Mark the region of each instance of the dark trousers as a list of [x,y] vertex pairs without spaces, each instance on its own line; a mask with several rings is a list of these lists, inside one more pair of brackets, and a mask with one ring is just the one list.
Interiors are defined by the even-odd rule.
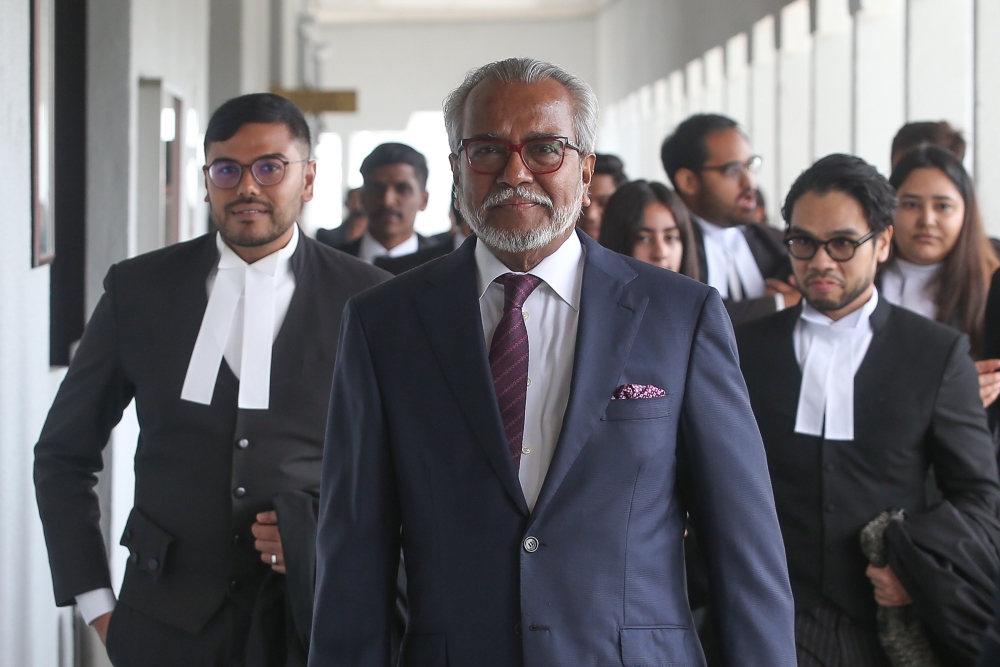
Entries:
[[159,621],[119,601],[111,618],[107,639],[107,652],[114,667],[242,667],[245,663],[245,653],[255,600],[249,596],[233,596],[225,603],[198,634],[190,634]]
[[805,610],[797,611],[795,617],[795,629],[796,649],[799,667],[891,667],[882,649],[876,632],[862,627],[846,614],[825,599],[818,606]]

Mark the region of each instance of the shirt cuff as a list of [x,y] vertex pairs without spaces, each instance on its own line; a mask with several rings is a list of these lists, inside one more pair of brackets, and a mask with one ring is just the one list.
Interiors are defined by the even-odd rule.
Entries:
[[774,295],[776,310],[777,311],[785,310],[786,306],[785,299],[783,294],[779,292]]
[[111,588],[100,588],[76,596],[76,603],[82,617],[86,624],[89,625],[97,618],[113,611],[116,605],[116,598]]

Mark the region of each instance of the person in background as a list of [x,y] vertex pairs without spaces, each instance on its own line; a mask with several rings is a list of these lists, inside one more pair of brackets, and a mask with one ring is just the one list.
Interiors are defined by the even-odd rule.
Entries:
[[[934,522],[940,532],[954,534],[969,524],[955,514],[985,516],[992,527],[1000,500],[997,466],[965,334],[887,302],[874,285],[877,266],[890,255],[896,199],[892,186],[870,165],[855,156],[830,155],[811,166],[793,184],[783,209],[792,266],[804,297],[803,305],[736,328],[740,362],[765,446],[796,605],[796,641],[800,667],[889,667],[876,626],[876,606],[901,607],[916,603],[917,614],[933,614],[933,605],[919,604],[936,580],[915,581],[910,570],[898,568],[900,552],[893,550],[885,568],[869,564],[860,547],[859,534],[866,525],[888,508],[905,511],[904,526],[917,519]],[[928,508],[925,481],[933,462],[937,483],[952,514],[939,514]],[[949,630],[940,626],[927,628],[936,635]]]
[[582,214],[576,225],[595,240],[599,239],[603,213],[609,199],[614,194],[616,189],[628,182],[621,159],[614,155],[597,153],[593,178],[590,187],[591,204],[583,207]]
[[[34,480],[58,606],[77,604],[84,620],[97,630],[115,667],[212,667],[249,664],[304,664],[309,633],[316,510],[327,410],[341,318],[347,298],[389,278],[388,274],[300,234],[297,219],[312,196],[316,165],[310,158],[310,131],[303,114],[287,99],[267,92],[232,98],[214,111],[205,133],[205,186],[215,232],[117,263],[108,272],[101,297],[49,413],[35,449]],[[135,500],[120,542],[130,553],[118,601],[113,593],[95,486],[110,433],[134,397],[140,436],[134,462]]]
[[434,245],[430,240],[415,232],[414,225],[417,214],[427,208],[428,196],[426,189],[428,170],[425,157],[410,146],[399,143],[385,143],[375,148],[363,161],[360,170],[364,180],[362,188],[362,203],[368,215],[368,227],[364,234],[353,242],[337,248],[370,264],[380,257],[398,257],[416,252]]
[[664,168],[675,190],[691,212],[700,279],[720,291],[734,325],[798,304],[800,292],[787,282],[791,271],[780,231],[757,223],[756,181],[754,175],[761,163],[761,158],[753,153],[747,138],[733,119],[714,114],[697,114],[683,121],[662,145],[661,156]]
[[769,219],[766,204],[766,200],[759,187],[755,192],[756,205],[755,220],[758,224],[769,224]]
[[334,247],[349,244],[359,239],[367,229],[368,217],[363,206],[361,188],[355,188],[348,191],[345,198],[345,215],[341,225],[332,229],[317,229],[315,236],[318,241]]
[[972,354],[980,374],[980,390],[984,406],[992,405],[1000,392],[1000,358],[984,358],[986,302],[991,280],[1000,263],[983,229],[973,182],[957,156],[938,146],[923,144],[905,153],[898,161],[889,180],[896,190],[899,202],[894,221],[893,254],[880,270],[880,290],[886,300],[937,321],[954,327],[968,335]]
[[608,249],[661,267],[697,279],[697,263],[694,252],[690,218],[687,210],[680,198],[664,184],[639,180],[622,185],[608,201],[604,213],[599,242]]
[[914,148],[923,144],[930,144],[938,146],[954,154],[959,161],[964,161],[966,149],[966,142],[961,132],[955,129],[946,121],[920,121],[908,123],[899,130],[893,140],[891,150],[891,165],[893,169],[905,153]]
[[450,211],[449,215],[452,225],[449,231],[431,238],[438,238],[436,245],[423,249],[411,254],[398,257],[382,257],[376,259],[376,265],[393,274],[397,275],[430,261],[446,255],[460,247],[471,233],[470,228],[456,205],[454,187],[453,185]]

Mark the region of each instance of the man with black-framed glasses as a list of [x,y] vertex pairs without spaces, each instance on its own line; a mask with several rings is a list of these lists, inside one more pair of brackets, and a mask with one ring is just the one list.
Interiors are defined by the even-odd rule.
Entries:
[[[205,133],[207,200],[215,232],[116,264],[107,273],[104,293],[90,320],[36,445],[35,481],[58,605],[77,604],[84,620],[97,630],[115,667],[215,667],[250,664],[301,664],[308,648],[316,508],[325,422],[341,315],[347,298],[386,279],[387,273],[305,237],[296,225],[304,202],[311,200],[316,166],[310,158],[310,132],[302,113],[288,100],[273,94],[252,94],[228,100],[212,115]],[[120,541],[130,552],[119,600],[113,594],[94,483],[111,430],[134,397],[140,435],[135,460],[135,501]]]
[[[881,299],[874,284],[877,266],[889,257],[896,198],[893,188],[872,166],[854,156],[832,155],[817,162],[794,182],[783,208],[792,267],[805,303],[737,328],[740,361],[765,446],[796,605],[796,642],[800,667],[888,667],[887,658],[876,625],[876,606],[901,607],[916,603],[916,617],[937,619],[939,611],[925,592],[937,585],[913,569],[914,541],[908,523],[962,530],[945,514],[970,512],[993,523],[1000,493],[992,442],[979,396],[977,374],[965,335]],[[861,549],[860,531],[883,511],[903,509],[906,519],[886,529],[888,563],[870,564]],[[928,509],[925,482],[931,463],[940,489],[950,506]],[[948,632],[940,621],[926,627],[940,641]]]
[[787,282],[790,271],[779,231],[767,225],[757,225],[756,173],[762,164],[762,157],[754,154],[746,137],[734,120],[717,114],[697,114],[683,121],[663,143],[660,153],[664,168],[675,189],[692,213],[694,237],[698,256],[700,279],[718,290],[735,325],[797,304],[801,294]]

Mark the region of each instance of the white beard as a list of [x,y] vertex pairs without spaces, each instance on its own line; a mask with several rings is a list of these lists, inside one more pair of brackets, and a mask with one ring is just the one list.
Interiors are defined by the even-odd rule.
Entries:
[[[472,206],[461,191],[457,200],[458,208],[474,233],[489,248],[510,253],[518,253],[536,250],[547,245],[573,227],[580,215],[582,206],[583,186],[582,180],[572,202],[556,210],[550,198],[532,191],[523,186],[510,188],[487,197],[479,208]],[[486,223],[486,214],[489,208],[503,203],[513,197],[524,199],[545,207],[551,212],[549,223],[526,232],[517,232],[499,229]]]

